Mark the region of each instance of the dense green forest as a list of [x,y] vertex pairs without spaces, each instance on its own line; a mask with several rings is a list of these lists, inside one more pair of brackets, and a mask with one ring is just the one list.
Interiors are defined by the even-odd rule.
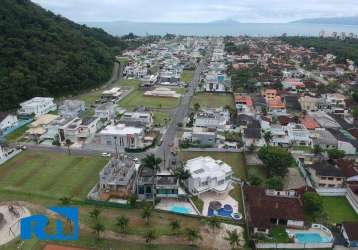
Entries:
[[113,37],[100,29],[90,28],[73,22],[44,9],[28,0],[1,0],[0,19],[0,110],[8,110],[16,108],[19,103],[34,96],[61,96],[69,94],[76,94],[82,90],[94,87],[107,81],[110,77],[113,67],[114,56],[119,53],[128,46],[128,42],[122,38]]
[[337,56],[336,63],[344,63],[346,59],[350,59],[357,63],[358,63],[358,39],[349,39],[341,40],[333,38],[308,37],[301,37],[295,36],[293,37],[282,37],[282,40],[294,46],[302,46],[307,48],[314,47],[318,52],[323,53],[331,53]]

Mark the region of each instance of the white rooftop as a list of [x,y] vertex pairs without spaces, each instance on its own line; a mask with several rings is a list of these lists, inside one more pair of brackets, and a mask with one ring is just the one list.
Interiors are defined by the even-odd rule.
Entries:
[[103,129],[99,134],[114,135],[121,135],[134,134],[138,134],[142,133],[143,129],[144,128],[133,127],[127,126],[124,124],[120,124],[113,126],[114,125],[110,125]]
[[216,177],[225,175],[231,172],[232,172],[232,168],[229,165],[222,161],[213,159],[212,157],[208,156],[202,157],[204,156],[201,156],[187,161],[185,167],[185,168],[189,170],[192,178],[197,178],[199,177],[204,179],[210,177]]

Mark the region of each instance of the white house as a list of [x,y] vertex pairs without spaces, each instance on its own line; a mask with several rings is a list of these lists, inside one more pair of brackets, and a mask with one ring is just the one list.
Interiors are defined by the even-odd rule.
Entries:
[[195,127],[209,128],[218,129],[224,129],[228,124],[230,120],[230,114],[228,110],[221,108],[219,109],[206,109],[198,112],[195,116],[194,128]]
[[95,116],[96,116],[102,119],[110,120],[115,117],[116,106],[112,103],[106,103],[99,105],[95,110]]
[[146,127],[151,127],[153,124],[153,117],[152,113],[148,112],[125,112],[122,116],[120,121],[128,125],[129,124],[139,124]]
[[4,113],[0,113],[0,135],[3,133],[1,132],[7,129],[12,128],[17,126],[18,122],[17,116],[15,115]]
[[114,126],[110,125],[108,126],[98,133],[97,138],[97,143],[102,145],[113,146],[113,147],[117,145],[120,148],[124,149],[129,148],[129,149],[144,148],[144,129],[137,127],[130,127],[123,124],[119,124]]
[[312,140],[311,140],[309,131],[301,124],[293,123],[289,123],[287,126],[287,134],[291,143],[291,144],[296,145],[309,146],[312,144]]
[[213,191],[218,193],[222,193],[230,189],[231,183],[231,179],[233,172],[231,166],[219,160],[215,160],[209,156],[203,157],[202,156],[187,161],[185,167],[190,172],[191,176],[184,182],[190,192],[194,195],[198,195],[205,192],[209,191]]
[[62,103],[64,104],[59,107],[59,112],[60,116],[67,118],[74,118],[78,116],[83,112],[85,111],[85,102],[80,100],[66,100]]
[[48,113],[57,109],[57,105],[54,102],[54,98],[48,97],[35,97],[31,99],[20,104],[21,108],[17,111],[19,115],[24,115],[29,116],[33,114],[37,117]]

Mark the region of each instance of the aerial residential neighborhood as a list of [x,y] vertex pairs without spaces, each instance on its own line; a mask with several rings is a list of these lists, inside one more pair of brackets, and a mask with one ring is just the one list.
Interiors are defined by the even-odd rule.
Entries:
[[[11,3],[7,0],[5,5],[15,13],[23,8],[41,13],[41,20],[54,20],[45,41],[51,53],[59,48],[47,44],[62,28],[71,30],[63,41],[71,51],[53,63],[53,55],[49,57],[50,72],[57,74],[53,80],[45,80],[50,73],[43,71],[32,78],[21,72],[21,65],[3,81],[13,84],[1,89],[9,101],[0,101],[0,249],[44,249],[48,250],[123,249],[356,249],[358,244],[358,70],[354,44],[357,40],[355,34],[319,32],[315,36],[273,35],[190,35],[174,34],[137,36],[132,33],[122,36],[111,36],[101,29],[79,25],[45,10],[30,1]],[[34,224],[26,230],[35,230],[31,239],[24,239],[25,221],[36,216],[46,218],[45,223]],[[41,230],[44,235],[79,233],[76,240],[55,240],[38,237]],[[73,224],[70,217],[61,215],[54,207],[77,210],[78,221]],[[27,83],[14,88],[14,78]],[[46,28],[45,21],[35,27]],[[345,45],[351,53],[342,51]],[[38,80],[39,85],[27,85]],[[84,50],[78,57],[74,52]],[[210,25],[222,25],[219,21]],[[63,26],[52,26],[58,22]],[[67,41],[71,36],[74,42]]]

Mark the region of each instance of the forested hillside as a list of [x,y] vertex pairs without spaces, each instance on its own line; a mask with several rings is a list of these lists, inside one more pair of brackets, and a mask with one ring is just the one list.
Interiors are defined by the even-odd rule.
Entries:
[[337,62],[340,63],[345,62],[346,59],[350,59],[357,63],[358,63],[358,39],[351,39],[341,40],[333,38],[308,37],[307,37],[282,37],[282,40],[291,44],[295,46],[302,46],[307,48],[314,47],[318,52],[323,53],[331,53],[337,56]]
[[44,9],[28,0],[1,0],[0,15],[0,110],[7,110],[16,108],[18,103],[34,96],[60,96],[70,94],[75,94],[82,90],[94,87],[108,80],[112,72],[114,56],[127,46],[126,42],[110,35],[99,29],[90,28],[75,23]]

